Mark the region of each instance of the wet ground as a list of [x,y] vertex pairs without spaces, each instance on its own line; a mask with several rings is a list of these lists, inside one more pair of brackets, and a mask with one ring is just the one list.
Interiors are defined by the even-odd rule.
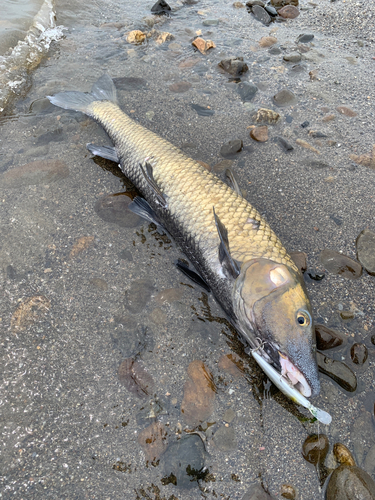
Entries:
[[[300,500],[322,499],[322,473],[302,457],[302,445],[309,434],[326,433],[330,446],[325,467],[335,468],[331,447],[340,441],[353,452],[358,465],[373,473],[375,464],[369,453],[375,441],[373,424],[374,386],[374,344],[375,278],[365,272],[356,280],[326,272],[318,257],[327,247],[356,259],[355,239],[363,229],[375,230],[373,147],[375,49],[370,27],[375,9],[364,2],[302,2],[299,18],[264,26],[243,8],[235,9],[232,4],[210,0],[191,5],[173,4],[172,17],[149,18],[152,2],[140,6],[122,2],[85,5],[72,0],[57,6],[57,24],[67,27],[64,39],[53,45],[46,59],[29,77],[29,90],[0,121],[1,133],[0,167],[1,377],[1,498],[241,499],[250,486],[260,482],[278,499],[283,483],[293,485]],[[140,123],[212,167],[223,159],[219,149],[230,140],[241,139],[246,147],[231,160],[240,185],[289,250],[307,252],[309,270],[326,275],[321,281],[306,279],[316,321],[344,333],[347,346],[325,354],[348,365],[356,373],[358,388],[351,394],[322,374],[322,394],[313,402],[333,415],[330,427],[312,422],[307,411],[292,404],[267,382],[266,378],[249,357],[212,297],[182,275],[173,264],[182,254],[170,238],[160,235],[153,226],[139,220],[123,222],[127,196],[107,197],[130,187],[111,163],[94,161],[85,146],[88,142],[111,145],[102,128],[85,116],[53,107],[44,97],[62,90],[87,90],[105,71],[117,80],[120,106]],[[255,83],[259,89],[251,101],[244,103],[231,76],[220,71],[217,63],[228,57],[243,57],[249,68],[241,80]],[[258,107],[272,109],[282,115],[277,123],[268,127],[269,140],[261,144],[248,136]],[[148,33],[153,28],[173,34],[174,39],[159,45],[152,36],[139,46],[126,43],[127,34],[136,28]],[[196,462],[182,489],[174,485],[172,464],[191,453]],[[206,413],[193,415],[185,382],[189,380],[191,393],[202,394]],[[369,357],[361,367],[353,362],[349,351],[354,343],[366,344]],[[202,56],[191,44],[198,31],[217,46]],[[272,97],[285,88],[295,93],[294,103],[279,108]],[[261,37],[277,37],[273,51],[258,44]],[[311,42],[296,45],[299,34],[315,34]],[[298,51],[302,62],[286,62],[283,56]],[[286,152],[275,138],[281,136],[295,149]],[[176,447],[191,432],[188,450]],[[214,111],[200,115],[192,104]]]

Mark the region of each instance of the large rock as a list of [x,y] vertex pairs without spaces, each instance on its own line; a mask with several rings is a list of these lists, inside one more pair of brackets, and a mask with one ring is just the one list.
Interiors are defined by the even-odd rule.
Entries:
[[326,495],[326,500],[375,500],[375,483],[371,476],[357,466],[342,465],[333,472],[328,484]]

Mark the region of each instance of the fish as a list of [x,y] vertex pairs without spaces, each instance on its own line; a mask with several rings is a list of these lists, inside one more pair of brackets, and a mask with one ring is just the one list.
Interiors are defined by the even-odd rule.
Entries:
[[257,210],[243,197],[238,186],[228,185],[172,144],[128,117],[117,104],[116,89],[112,79],[105,73],[93,86],[90,92],[67,91],[48,96],[51,103],[61,108],[82,112],[103,126],[115,147],[87,145],[88,149],[105,158],[117,161],[124,174],[136,187],[142,196],[135,198],[130,206],[133,211],[166,230],[185,254],[197,272],[191,270],[185,274],[194,274],[206,284],[249,349],[253,350],[282,377],[290,382],[289,398],[297,393],[305,397],[313,397],[319,395],[320,387],[316,357],[316,340],[311,307],[302,275],[280,240]]

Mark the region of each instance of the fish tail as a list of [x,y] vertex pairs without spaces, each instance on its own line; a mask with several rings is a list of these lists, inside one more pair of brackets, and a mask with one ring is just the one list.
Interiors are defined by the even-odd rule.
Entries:
[[47,96],[51,103],[64,109],[79,111],[91,116],[90,105],[96,101],[110,101],[115,103],[117,102],[116,89],[112,79],[111,79],[109,75],[105,74],[97,80],[97,81],[93,86],[90,93],[86,93],[74,91],[62,92],[52,96]]

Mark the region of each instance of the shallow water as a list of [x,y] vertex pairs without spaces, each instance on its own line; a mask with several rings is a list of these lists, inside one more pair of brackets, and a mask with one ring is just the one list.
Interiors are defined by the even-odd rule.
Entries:
[[[207,0],[194,5],[171,4],[176,8],[171,18],[161,18],[155,29],[172,33],[175,39],[160,46],[151,38],[139,47],[126,43],[126,34],[133,29],[152,30],[142,19],[150,14],[152,3],[100,2],[88,5],[73,0],[56,4],[57,25],[67,27],[64,38],[53,44],[41,65],[30,74],[29,85],[1,121],[0,166],[1,365],[2,481],[4,498],[210,498],[240,499],[253,483],[261,482],[279,500],[281,484],[293,484],[302,500],[322,499],[318,472],[302,458],[302,444],[309,433],[325,432],[331,444],[326,466],[335,467],[331,450],[338,440],[356,452],[357,464],[363,467],[368,450],[375,441],[373,425],[374,363],[374,279],[365,272],[357,281],[326,273],[324,280],[307,282],[316,320],[343,332],[349,340],[345,349],[325,353],[348,364],[356,373],[359,385],[355,393],[346,392],[322,374],[322,393],[313,403],[332,414],[333,421],[329,428],[311,421],[307,411],[292,404],[268,383],[227,324],[215,300],[178,272],[173,264],[182,254],[172,241],[141,220],[132,228],[120,223],[116,210],[126,209],[126,197],[103,197],[123,192],[128,185],[112,163],[95,163],[85,146],[88,142],[111,145],[102,128],[82,115],[52,107],[44,97],[62,90],[87,90],[105,71],[118,80],[120,106],[132,117],[194,157],[213,166],[222,159],[219,148],[229,140],[242,139],[246,148],[235,157],[234,168],[246,197],[265,217],[290,251],[306,251],[309,267],[323,272],[318,255],[326,247],[355,257],[355,239],[365,227],[374,231],[375,170],[353,162],[348,155],[370,155],[373,142],[374,88],[373,42],[356,43],[360,35],[349,30],[331,35],[313,22],[323,13],[343,6],[326,1],[314,9],[307,1],[298,19],[265,27],[246,12],[221,1]],[[185,422],[181,409],[188,366],[193,360],[203,360],[216,388],[212,412],[200,428],[209,441],[205,465],[210,473],[191,489],[180,489],[166,481],[165,458],[148,464],[138,437],[156,413],[172,444],[196,426]],[[243,104],[234,82],[216,67],[221,59],[241,55],[250,68],[241,80],[254,82],[260,88],[251,102]],[[262,106],[281,113],[279,123],[269,127],[269,142],[257,143],[248,136],[251,117]],[[281,58],[295,47],[295,39],[302,33],[316,35],[299,68]],[[355,342],[366,343],[370,357],[360,369],[350,361],[350,347]],[[234,352],[241,357],[244,369],[239,376],[222,369],[222,356]],[[190,43],[198,30],[217,45],[205,55],[194,52]],[[275,106],[271,97],[285,87],[296,93],[297,103],[281,108]],[[281,54],[273,55],[257,44],[261,36],[276,35]],[[148,387],[153,389],[143,396],[129,382],[129,376]],[[273,138],[283,136],[295,149],[286,153]],[[171,92],[170,86],[181,81],[190,83],[182,93]],[[358,114],[352,118],[339,113],[337,106],[347,106]],[[136,355],[136,364],[127,362],[119,380],[117,372],[121,362]],[[354,311],[354,318],[343,322],[339,314],[342,309]],[[355,445],[362,435],[367,437],[363,454]],[[197,105],[215,112],[205,117],[196,112]],[[221,429],[233,429],[225,446]],[[309,142],[320,154],[302,146],[297,139]],[[314,139],[310,131],[320,131],[328,137]],[[218,25],[204,26],[203,20],[218,19]],[[318,69],[318,79],[311,80],[308,72]],[[227,409],[236,414],[228,424]],[[330,114],[335,115],[332,121],[321,120]]]

